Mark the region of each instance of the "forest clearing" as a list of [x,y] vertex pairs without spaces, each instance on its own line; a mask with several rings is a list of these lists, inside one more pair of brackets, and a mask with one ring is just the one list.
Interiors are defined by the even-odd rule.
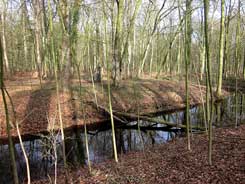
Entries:
[[196,183],[245,184],[245,2],[241,0],[27,0],[0,0],[0,7],[0,184],[88,184],[105,184]]

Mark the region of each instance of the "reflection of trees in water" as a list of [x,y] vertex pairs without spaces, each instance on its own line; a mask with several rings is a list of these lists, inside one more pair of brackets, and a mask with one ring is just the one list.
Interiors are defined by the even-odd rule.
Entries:
[[[53,160],[47,155],[51,153],[49,153],[48,150],[48,142],[44,139],[35,139],[37,140],[27,141],[23,142],[25,149],[28,154],[29,161],[31,170],[31,175],[33,179],[37,178],[41,178],[43,176],[48,174],[53,164]],[[10,162],[9,157],[8,145],[1,145],[0,148],[0,183],[12,183],[12,178],[11,169],[9,163]],[[19,176],[20,181],[22,181],[26,178],[25,161],[24,156],[21,149],[20,144],[15,144],[15,148],[17,168]]]
[[[111,130],[106,130],[108,131],[98,132],[97,134],[93,135],[89,135],[89,143],[91,156],[91,160],[96,162],[105,158],[111,158],[113,155],[112,149],[111,134]],[[118,153],[126,153],[127,151],[136,150],[142,150],[143,148],[140,137],[139,136],[138,130],[122,129],[117,129],[116,132],[116,136]],[[160,140],[166,138],[167,133],[165,132],[166,135],[164,137],[162,133],[159,133],[155,131],[142,131],[141,133],[144,144],[145,145],[153,145],[153,144],[161,142]]]
[[148,135],[150,136],[147,138],[148,142],[147,141],[148,145],[152,145],[164,143],[174,138],[177,135],[173,132],[157,131],[150,131]]
[[85,154],[84,150],[83,137],[81,137],[81,135],[78,129],[76,128],[75,127],[74,131],[68,134],[66,134],[66,138],[65,142],[66,146],[66,151],[67,161],[72,164],[74,165],[78,165],[86,163],[85,162]]
[[[216,102],[214,105],[215,112],[214,119],[214,123],[216,123],[216,125],[222,126],[222,123],[226,122],[226,120],[230,120],[231,122],[235,116],[235,96],[231,96],[226,99],[220,102]],[[190,117],[192,125],[192,126],[205,127],[204,108],[203,110],[202,106],[198,106],[191,109],[190,110]],[[176,123],[180,123],[185,124],[185,119],[186,115],[185,111],[180,111],[170,114],[166,114],[161,116],[161,118],[167,121]],[[240,121],[244,118],[243,115],[244,109],[245,95],[243,94],[239,94],[239,100],[238,109],[240,120]]]
[[111,130],[109,130],[105,131],[99,132],[94,135],[88,135],[89,150],[90,150],[91,161],[92,161],[96,162],[101,160],[101,157],[108,158],[112,157],[112,149]]
[[123,134],[123,130],[121,129],[116,129],[115,133],[116,131],[116,139],[117,149],[118,153],[126,153],[125,142]]
[[7,146],[0,146],[0,181],[3,183],[10,183],[13,181],[9,180],[12,178],[12,174],[10,166],[10,161],[9,157],[10,159],[8,148]]
[[128,148],[130,150],[132,150],[132,146],[131,142],[132,136],[131,135],[131,131],[128,131],[126,132],[127,136],[126,134],[127,138]]

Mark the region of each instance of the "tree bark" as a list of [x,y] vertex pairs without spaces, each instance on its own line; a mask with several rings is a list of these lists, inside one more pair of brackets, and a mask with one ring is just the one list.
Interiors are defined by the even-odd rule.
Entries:
[[9,151],[11,162],[12,170],[13,174],[13,178],[14,184],[18,184],[19,183],[18,176],[17,168],[16,163],[15,157],[14,146],[11,135],[10,129],[11,129],[10,125],[10,121],[9,116],[8,107],[5,94],[4,79],[4,64],[3,66],[4,60],[4,52],[1,37],[0,40],[0,85],[3,101],[4,108],[5,114],[6,126],[6,130],[8,137]]
[[3,8],[4,6],[3,12],[0,12],[1,14],[0,20],[2,27],[1,25],[2,29],[2,35],[1,33],[2,41],[3,53],[3,57],[5,65],[6,73],[6,77],[8,77],[10,70],[9,66],[9,62],[7,54],[7,46],[6,42],[5,27],[6,10],[6,6],[4,3]]
[[[209,0],[204,0],[204,22],[205,36],[206,62],[207,62],[206,69],[206,75],[207,81],[206,85],[207,91],[206,93],[207,97],[206,101],[207,107],[207,114],[208,118],[207,119],[209,123],[209,129],[208,136],[209,140],[208,149],[208,161],[211,166],[212,164],[212,125],[213,107],[213,102],[214,102],[212,90],[212,85],[211,80],[212,82],[211,75],[210,59],[209,46],[209,40],[208,27],[209,19],[208,21],[209,5]],[[211,99],[211,100],[208,99],[209,95]],[[210,103],[212,104],[209,104]]]
[[113,84],[116,85],[116,84],[121,77],[122,63],[121,55],[122,43],[121,36],[123,20],[123,16],[124,0],[118,0],[116,1],[117,7],[117,17],[116,28],[114,44],[113,59],[113,74],[112,76],[113,80]]
[[37,69],[40,82],[41,86],[42,84],[42,73],[43,75],[42,68],[42,64],[41,47],[41,32],[40,15],[40,5],[38,0],[32,0],[34,13],[35,29],[34,33],[35,37],[35,56]]
[[191,4],[192,0],[186,0],[186,5],[185,24],[185,79],[186,97],[186,122],[187,140],[187,146],[188,150],[191,150],[190,137],[190,117],[189,110],[190,112],[189,106],[190,108],[189,95],[189,71],[191,56],[191,37],[192,33],[191,18]]
[[221,11],[220,28],[220,38],[219,45],[220,43],[219,48],[219,66],[218,77],[218,81],[216,93],[219,98],[221,96],[222,82],[223,66],[223,62],[224,48],[224,33],[225,23],[224,19],[225,21],[224,13],[225,1],[223,0],[219,1],[221,2]]

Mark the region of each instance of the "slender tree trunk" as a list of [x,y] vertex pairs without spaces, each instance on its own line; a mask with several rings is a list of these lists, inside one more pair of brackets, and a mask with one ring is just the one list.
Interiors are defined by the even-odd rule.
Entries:
[[45,3],[45,0],[41,0],[40,7],[41,5],[41,19],[40,23],[42,40],[42,64],[42,78],[44,78],[48,77],[49,74],[50,76],[50,70],[48,73],[48,65],[51,65],[50,61],[49,61],[47,53],[48,53],[47,40],[48,28],[47,19]]
[[201,34],[201,47],[200,45],[201,49],[200,57],[201,61],[201,66],[200,70],[201,80],[203,80],[203,76],[205,72],[206,59],[205,48],[205,39],[204,30],[204,26],[203,19],[204,21],[203,15],[203,11],[201,8],[201,28],[200,26],[201,32],[200,30]]
[[62,150],[64,165],[66,173],[66,178],[67,176],[67,165],[66,156],[65,139],[63,123],[62,117],[62,113],[60,99],[60,90],[58,78],[58,61],[56,60],[54,44],[53,22],[52,17],[53,19],[52,11],[50,3],[50,0],[48,0],[49,18],[50,37],[50,57],[53,62],[55,78],[56,87],[56,91],[57,105],[58,115],[60,127],[61,132]]
[[3,101],[4,108],[5,112],[6,128],[6,131],[8,136],[9,150],[11,162],[12,170],[13,174],[13,178],[14,184],[18,184],[19,183],[18,176],[17,168],[15,158],[14,146],[11,135],[10,130],[11,129],[10,125],[10,121],[9,116],[8,107],[5,94],[4,80],[3,75],[4,77],[4,64],[3,66],[4,58],[4,51],[2,45],[2,41],[0,37],[0,85]]
[[152,41],[151,48],[151,53],[150,64],[150,68],[149,73],[150,71],[150,76],[152,76],[152,68],[154,56],[154,41]]
[[161,7],[158,11],[155,18],[153,28],[148,39],[146,46],[143,52],[143,54],[141,58],[142,58],[142,62],[138,70],[138,71],[137,75],[140,76],[144,69],[145,64],[146,60],[149,50],[150,46],[154,36],[155,36],[157,29],[158,25],[163,14],[162,12],[166,4],[166,0],[163,0],[162,3]]
[[243,78],[245,81],[245,49],[244,47],[244,52],[243,61],[244,59],[243,64]]
[[19,131],[19,126],[17,121],[16,126],[17,132],[21,147],[26,163],[27,180],[27,184],[31,184],[31,180],[30,169],[28,157],[23,143],[20,130]]
[[[178,48],[177,63],[177,74],[180,74],[181,72],[181,68],[180,68],[182,60],[182,55],[183,53],[181,47],[183,44],[182,37],[183,39],[183,30],[181,25],[180,32],[178,35]],[[181,0],[178,0],[178,12],[179,24],[181,24],[181,19],[182,21],[181,14]]]
[[[138,13],[140,6],[142,2],[142,0],[137,0],[135,6],[135,10],[134,8],[133,14],[129,21],[129,26],[128,31],[126,35],[126,39],[125,43],[123,47],[122,58],[121,56],[122,61],[126,56],[126,53],[128,53],[128,70],[127,72],[129,76],[130,65],[132,58],[131,59],[132,55],[132,50],[130,38],[132,38],[132,34],[134,33],[135,29],[135,23],[136,17]],[[132,7],[131,6],[133,5],[129,4],[131,5],[130,11]],[[130,46],[130,50],[129,48]]]
[[180,30],[181,30],[183,19],[182,19],[179,24],[178,27],[178,28],[175,32],[173,36],[170,40],[168,49],[165,55],[160,63],[160,66],[158,71],[157,74],[156,78],[158,78],[164,68],[164,65],[167,63],[168,59],[170,56],[169,56],[171,52],[171,50],[173,46],[175,40]]
[[106,15],[105,4],[104,0],[103,1],[103,24],[104,28],[103,26],[104,31],[103,44],[103,69],[106,65],[107,61],[108,57],[107,56],[109,48],[108,50],[107,48],[107,44],[108,46],[107,41],[108,41],[107,38],[107,19]]
[[219,64],[218,81],[216,93],[219,98],[221,96],[222,82],[223,66],[223,62],[224,48],[224,36],[225,20],[224,10],[225,4],[225,0],[221,0],[220,3],[221,1],[221,12],[220,29],[220,33],[219,50]]
[[138,72],[138,76],[140,76],[144,69],[145,64],[148,54],[150,46],[152,42],[153,38],[155,34],[155,33],[151,35],[146,45],[146,47],[144,51],[142,59],[142,63],[140,67]]
[[229,65],[228,61],[229,51],[228,53],[229,49],[229,41],[228,43],[229,31],[230,20],[232,9],[232,5],[231,0],[229,2],[229,4],[228,15],[226,15],[225,26],[225,32],[224,45],[224,49],[223,64],[223,74],[226,79],[228,71],[228,63]]
[[117,7],[117,17],[116,28],[114,44],[113,59],[113,76],[112,74],[113,79],[113,83],[115,86],[119,79],[120,81],[121,73],[122,60],[121,49],[122,40],[121,36],[123,21],[123,16],[124,0],[119,0],[121,1],[116,1]]
[[107,79],[108,93],[109,109],[111,122],[112,132],[112,141],[114,154],[114,158],[116,162],[118,162],[117,149],[116,142],[115,129],[114,124],[113,111],[112,109],[111,94],[110,80],[109,73],[109,63],[107,60]]
[[26,27],[27,27],[26,25],[26,21],[25,10],[23,2],[22,5],[23,3],[22,18],[22,27],[23,41],[24,57],[24,69],[27,69],[28,63],[27,57],[28,55],[27,51],[28,53],[27,44],[27,39],[26,32],[27,34]]
[[4,4],[4,9],[2,13],[0,11],[1,15],[0,20],[2,27],[1,25],[2,29],[2,33],[1,35],[2,39],[3,55],[5,66],[6,72],[6,76],[8,76],[10,71],[9,64],[9,62],[7,54],[7,46],[6,42],[5,27],[5,23],[6,11],[6,7],[5,7],[6,5]]
[[236,85],[235,90],[235,116],[236,120],[235,124],[237,128],[238,122],[238,116],[237,118],[238,112],[238,88],[237,90],[238,86],[238,74],[239,66],[238,68],[240,61],[241,57],[240,46],[241,48],[240,35],[240,31],[241,17],[240,12],[241,2],[242,1],[238,0],[238,8],[237,19],[236,36],[236,42],[235,59],[235,72],[236,82],[235,87]]
[[[208,157],[208,161],[211,166],[212,164],[212,125],[213,107],[213,98],[211,78],[211,70],[210,63],[209,44],[208,25],[209,21],[208,20],[209,4],[209,0],[204,0],[204,17],[205,35],[205,41],[206,55],[207,67],[206,74],[207,82],[206,86],[208,90],[207,91],[207,97],[209,92],[209,94],[211,99],[208,98],[206,100],[206,104],[209,104],[208,109],[209,108],[211,109],[206,112],[211,115],[206,115],[208,116],[209,128],[209,136]],[[208,103],[210,103],[210,100],[211,100],[211,104]]]
[[34,33],[35,37],[35,48],[36,64],[39,78],[40,82],[40,85],[42,85],[42,64],[41,47],[41,33],[40,16],[40,8],[39,1],[35,0],[31,2],[33,2],[34,17],[35,25],[35,29]]
[[133,53],[132,54],[132,68],[131,75],[132,77],[135,70],[135,64],[136,60],[135,62],[136,48],[136,44],[135,46],[136,40],[136,35],[135,26],[133,32],[132,48]]
[[185,24],[185,78],[186,96],[186,123],[187,139],[188,141],[187,146],[188,150],[191,150],[190,139],[190,120],[189,109],[190,105],[189,98],[189,71],[191,56],[191,37],[192,33],[191,18],[191,4],[192,0],[186,0],[186,5]]

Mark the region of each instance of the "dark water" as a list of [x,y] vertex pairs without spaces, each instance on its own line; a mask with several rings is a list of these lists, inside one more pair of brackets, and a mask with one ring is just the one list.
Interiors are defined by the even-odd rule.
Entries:
[[[131,122],[126,126],[116,125],[116,135],[118,152],[122,154],[134,150],[140,151],[146,147],[150,147],[159,144],[163,144],[177,136],[183,136],[183,131],[179,129],[174,129],[166,132],[166,126],[161,124],[140,121],[141,131],[138,130],[137,122]],[[44,137],[40,139],[25,141],[24,144],[29,160],[32,178],[39,178],[52,173],[55,161],[57,159],[58,165],[62,165],[61,138],[59,133],[49,137]],[[97,163],[107,159],[113,159],[113,154],[111,136],[111,130],[108,125],[107,128],[89,131],[88,138],[90,158],[92,163]],[[66,135],[66,146],[67,158],[70,165],[75,165],[86,164],[87,160],[85,145],[85,136],[83,130],[75,130]],[[215,104],[214,126],[223,126],[230,125],[235,123],[235,96],[231,96],[220,102]],[[8,145],[0,145],[0,184],[11,183],[10,157],[9,156]],[[198,106],[190,109],[191,117],[191,122],[193,126],[205,127],[203,106]],[[17,165],[20,179],[23,180],[26,175],[25,161],[19,144],[15,144]],[[182,124],[185,118],[185,111],[179,111],[169,114],[165,114],[159,115],[155,118],[163,119],[167,121]],[[238,100],[238,123],[245,118],[245,95],[239,95]],[[51,145],[56,145],[57,157],[54,157],[54,146]]]

